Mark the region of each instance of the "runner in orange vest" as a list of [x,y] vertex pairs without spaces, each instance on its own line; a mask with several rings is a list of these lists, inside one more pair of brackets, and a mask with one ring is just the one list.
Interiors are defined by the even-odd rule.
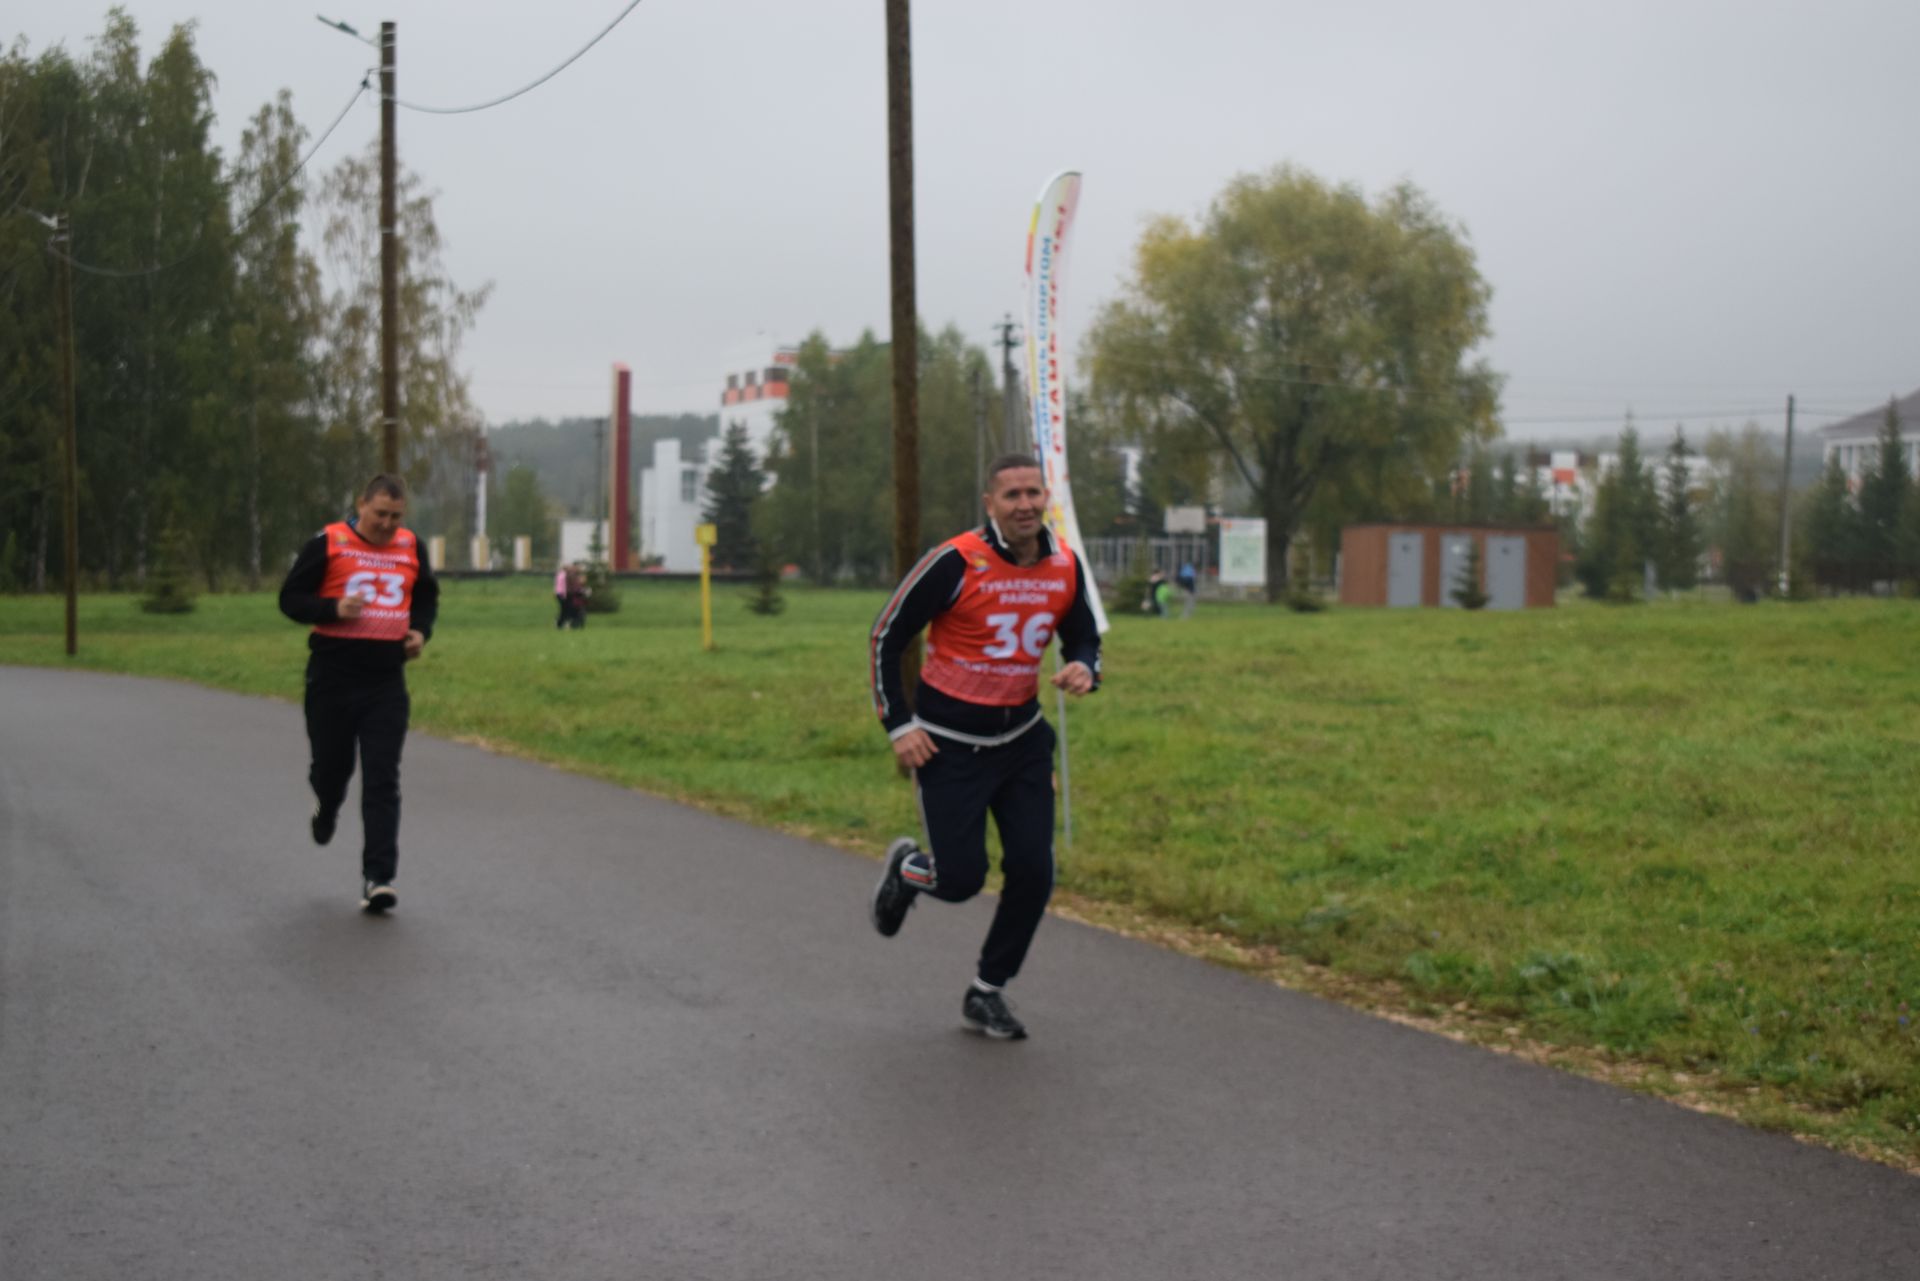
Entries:
[[[1100,680],[1100,640],[1084,566],[1044,526],[1049,495],[1039,464],[1029,456],[1008,454],[990,468],[984,526],[952,538],[924,556],[889,599],[870,633],[870,687],[876,711],[899,762],[913,771],[927,844],[906,836],[893,842],[871,903],[871,920],[881,936],[892,937],[921,893],[952,903],[967,900],[981,890],[987,874],[986,819],[992,813],[1001,839],[1004,889],[961,1010],[964,1025],[998,1039],[1023,1039],[1028,1033],[1006,1004],[1003,989],[1020,969],[1052,891],[1054,806],[1052,751],[1056,740],[1037,699],[1043,654],[1057,630],[1065,661],[1050,683],[1076,696],[1095,690]],[[926,657],[912,708],[905,701],[900,661],[909,641],[927,627]]]
[[358,754],[362,768],[362,909],[377,914],[395,907],[399,813],[399,763],[411,709],[403,665],[421,654],[437,614],[438,585],[413,533],[403,527],[407,492],[401,477],[383,474],[371,479],[357,503],[356,518],[328,525],[302,548],[280,591],[279,607],[287,617],[311,626],[304,706],[311,751],[310,782],[315,798],[309,829],[316,844],[325,845],[332,839]]

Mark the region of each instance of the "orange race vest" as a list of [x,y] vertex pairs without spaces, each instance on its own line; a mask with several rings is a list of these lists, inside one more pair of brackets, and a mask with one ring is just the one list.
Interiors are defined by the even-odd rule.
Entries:
[[420,571],[416,536],[402,527],[385,547],[373,547],[342,521],[325,527],[327,567],[319,595],[329,598],[360,597],[365,603],[359,618],[320,624],[312,628],[316,634],[347,639],[396,641],[404,639],[409,629],[414,585]]
[[1073,602],[1077,585],[1073,553],[1063,546],[1031,567],[1015,566],[993,550],[977,532],[968,531],[945,544],[958,549],[967,563],[959,597],[929,625],[922,679],[941,692],[970,703],[994,706],[1019,706],[1037,695],[1042,656],[1061,619]]

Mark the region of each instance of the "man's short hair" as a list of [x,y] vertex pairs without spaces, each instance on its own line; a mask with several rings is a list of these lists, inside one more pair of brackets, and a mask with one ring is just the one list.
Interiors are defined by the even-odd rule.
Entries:
[[382,494],[397,501],[405,501],[407,497],[407,488],[404,479],[399,475],[388,473],[382,473],[373,477],[364,487],[361,497],[361,501],[370,501],[378,495]]
[[996,458],[987,471],[987,482],[990,488],[1002,471],[1024,468],[1041,469],[1038,460],[1029,455],[1021,453],[1009,453]]

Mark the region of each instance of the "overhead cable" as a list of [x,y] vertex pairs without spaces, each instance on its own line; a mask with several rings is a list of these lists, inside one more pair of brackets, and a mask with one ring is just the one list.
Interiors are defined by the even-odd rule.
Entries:
[[624,9],[584,46],[549,71],[521,88],[487,101],[460,107],[439,107],[412,102],[396,97],[391,100],[397,105],[410,110],[426,113],[448,115],[463,114],[481,111],[501,105],[527,93],[550,80],[576,61],[598,43],[617,26],[640,4],[642,0],[631,0]]

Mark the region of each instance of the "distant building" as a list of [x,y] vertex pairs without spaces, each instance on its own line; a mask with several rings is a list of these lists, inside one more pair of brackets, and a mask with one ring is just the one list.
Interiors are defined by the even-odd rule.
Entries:
[[[1878,466],[1880,446],[1879,439],[1885,420],[1886,406],[1883,404],[1821,429],[1823,470],[1837,456],[1851,488],[1857,491],[1866,474]],[[1920,389],[1895,402],[1909,474],[1920,476]]]
[[720,433],[695,457],[683,457],[680,440],[669,438],[654,443],[652,464],[640,473],[640,539],[643,559],[658,559],[661,570],[674,573],[698,572],[701,557],[693,536],[707,501],[706,486],[709,470],[716,465],[728,431],[737,424],[745,427],[749,445],[763,466],[779,413],[786,403],[792,369],[797,361],[797,348],[780,348],[765,368],[728,374],[720,396]]
[[1535,451],[1529,454],[1528,463],[1534,470],[1541,493],[1545,496],[1552,516],[1559,517],[1590,508],[1590,487],[1587,477],[1587,469],[1591,461],[1577,450]]

